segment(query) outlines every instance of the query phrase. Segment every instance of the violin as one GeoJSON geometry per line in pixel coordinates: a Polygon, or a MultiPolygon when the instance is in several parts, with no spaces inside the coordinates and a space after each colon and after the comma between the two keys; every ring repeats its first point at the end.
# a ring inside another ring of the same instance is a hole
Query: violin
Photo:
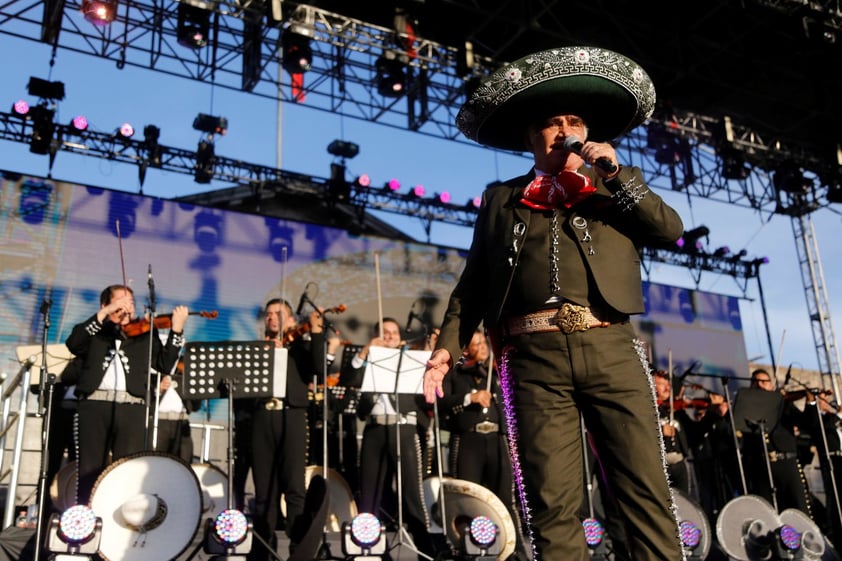
{"type": "MultiPolygon", "coordinates": [[[[783,392],[782,393],[785,401],[793,402],[812,394],[815,393],[812,389],[801,389],[799,390],[783,392]]],[[[819,398],[821,398],[833,395],[833,391],[829,389],[824,389],[817,392],[819,398]]]]}
{"type": "MultiPolygon", "coordinates": [[[[157,315],[150,324],[150,319],[144,318],[140,318],[134,319],[121,327],[124,334],[129,337],[135,337],[149,332],[151,325],[158,329],[170,329],[172,326],[172,314],[157,315]]],[[[218,311],[215,310],[211,311],[207,311],[189,312],[188,315],[198,315],[204,318],[210,319],[214,319],[218,317],[218,311]]]]}
{"type": "MultiPolygon", "coordinates": [[[[309,319],[299,323],[285,331],[282,338],[283,344],[289,344],[306,333],[310,331],[310,324],[309,319]]],[[[322,315],[328,313],[343,313],[348,308],[343,304],[325,310],[321,312],[322,315]]]]}
{"type": "MultiPolygon", "coordinates": [[[[673,404],[674,411],[677,411],[687,409],[705,409],[710,406],[711,403],[709,399],[699,398],[694,399],[676,399],[673,404]]],[[[670,402],[658,400],[658,407],[668,406],[670,402]]]]}

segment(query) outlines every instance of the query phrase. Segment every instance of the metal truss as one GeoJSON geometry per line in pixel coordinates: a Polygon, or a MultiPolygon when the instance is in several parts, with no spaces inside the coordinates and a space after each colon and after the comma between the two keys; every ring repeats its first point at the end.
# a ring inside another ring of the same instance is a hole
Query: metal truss
{"type": "MultiPolygon", "coordinates": [[[[191,197],[191,201],[211,206],[222,203],[230,204],[244,203],[250,200],[273,197],[278,194],[304,196],[349,205],[357,210],[363,221],[366,210],[377,210],[421,219],[426,226],[428,235],[431,223],[445,223],[472,228],[478,209],[470,204],[462,205],[442,202],[435,198],[419,198],[411,194],[393,192],[384,188],[364,187],[355,183],[333,184],[328,180],[218,156],[205,163],[200,162],[195,151],[153,144],[145,140],[119,138],[112,134],[93,131],[76,132],[68,125],[55,124],[55,130],[48,152],[49,157],[55,157],[59,150],[138,166],[141,176],[150,167],[193,176],[202,165],[213,167],[213,179],[235,186],[191,197]]],[[[698,275],[705,271],[725,274],[742,279],[757,278],[761,261],[744,259],[740,256],[715,255],[700,251],[688,252],[667,248],[647,249],[642,256],[650,261],[670,264],[686,268],[698,275]]],[[[11,113],[0,113],[0,139],[30,144],[33,131],[33,121],[11,113]]],[[[686,176],[651,167],[649,174],[653,185],[667,181],[687,180],[686,176]]],[[[760,209],[770,201],[765,190],[756,198],[733,196],[733,203],[760,209]]],[[[626,148],[647,166],[649,157],[639,144],[641,133],[636,131],[626,148]]],[[[710,196],[723,195],[731,197],[732,192],[721,188],[710,188],[710,196]]],[[[701,179],[690,186],[703,183],[701,179]]],[[[665,165],[670,169],[677,166],[665,165]]]]}
{"type": "MultiPolygon", "coordinates": [[[[346,116],[450,140],[466,141],[455,126],[455,117],[474,81],[505,62],[466,54],[462,50],[302,4],[282,14],[287,5],[278,0],[183,0],[189,4],[210,10],[211,42],[206,48],[192,49],[177,43],[177,1],[168,0],[136,0],[120,3],[116,21],[107,26],[94,26],[82,18],[80,1],[50,0],[10,0],[0,5],[0,32],[29,40],[45,42],[60,48],[115,61],[118,67],[135,66],[346,116]],[[286,33],[304,34],[311,39],[312,68],[301,76],[303,83],[293,86],[291,77],[282,67],[282,36],[286,33]],[[408,63],[407,94],[399,99],[379,95],[375,81],[377,59],[386,52],[408,63]]],[[[754,168],[771,172],[783,161],[816,173],[823,183],[838,178],[838,164],[779,138],[767,138],[738,124],[736,115],[728,128],[727,145],[743,155],[754,168]]],[[[678,111],[651,119],[676,138],[717,151],[722,147],[724,119],[678,111]]],[[[754,209],[763,202],[765,193],[756,193],[752,185],[738,190],[754,209]]],[[[780,9],[815,3],[807,0],[757,0],[780,9]]],[[[701,182],[706,190],[737,192],[720,184],[724,180],[712,176],[701,182]]],[[[700,168],[686,178],[677,178],[692,189],[707,168],[700,168]]],[[[675,170],[665,170],[671,181],[675,170]]]]}
{"type": "Polygon", "coordinates": [[[471,76],[486,74],[496,65],[490,60],[475,56],[473,66],[463,70],[458,49],[425,40],[304,5],[298,6],[283,23],[273,19],[271,7],[261,2],[204,2],[215,10],[210,14],[211,42],[206,48],[192,49],[177,43],[177,1],[141,0],[120,3],[116,21],[107,26],[94,26],[83,19],[80,2],[15,0],[0,5],[0,32],[21,38],[52,43],[56,47],[111,60],[119,67],[131,65],[266,97],[443,138],[456,139],[460,134],[453,123],[471,76]],[[291,75],[282,69],[281,35],[294,32],[311,36],[313,67],[301,76],[303,83],[293,88],[291,75]],[[406,62],[409,71],[405,97],[387,98],[378,93],[375,78],[376,60],[387,51],[406,62]]]}

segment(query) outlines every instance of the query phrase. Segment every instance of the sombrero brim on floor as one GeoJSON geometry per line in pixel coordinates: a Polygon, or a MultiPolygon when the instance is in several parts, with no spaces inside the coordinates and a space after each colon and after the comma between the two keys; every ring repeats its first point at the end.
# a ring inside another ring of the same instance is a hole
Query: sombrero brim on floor
{"type": "Polygon", "coordinates": [[[525,151],[525,137],[528,126],[538,120],[556,115],[575,114],[584,119],[589,131],[588,140],[607,141],[617,138],[642,123],[652,115],[655,103],[655,88],[649,76],[637,63],[618,53],[595,47],[563,47],[539,52],[505,65],[485,78],[457,115],[457,127],[470,139],[487,146],[517,151],[525,151]]]}

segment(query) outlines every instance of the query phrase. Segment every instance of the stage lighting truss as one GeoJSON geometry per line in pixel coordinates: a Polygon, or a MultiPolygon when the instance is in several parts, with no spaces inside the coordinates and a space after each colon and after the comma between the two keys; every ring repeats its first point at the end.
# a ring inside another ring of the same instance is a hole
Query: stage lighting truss
{"type": "Polygon", "coordinates": [[[225,559],[231,556],[245,556],[250,553],[253,540],[253,524],[244,513],[236,509],[226,509],[217,514],[215,518],[207,520],[205,534],[204,549],[206,553],[220,556],[213,559],[225,559]]]}
{"type": "Polygon", "coordinates": [[[118,3],[117,0],[83,0],[81,8],[81,12],[86,20],[91,23],[98,26],[106,26],[110,24],[116,19],[118,3]]]}
{"type": "Polygon", "coordinates": [[[349,522],[344,522],[341,529],[342,539],[342,552],[347,558],[359,561],[367,561],[380,560],[386,551],[385,527],[375,515],[370,513],[360,513],[349,522]]]}
{"type": "Polygon", "coordinates": [[[54,514],[50,517],[47,539],[47,549],[51,554],[50,559],[54,561],[92,559],[99,548],[102,520],[96,516],[92,509],[86,505],[74,505],[60,514],[54,514]]]}

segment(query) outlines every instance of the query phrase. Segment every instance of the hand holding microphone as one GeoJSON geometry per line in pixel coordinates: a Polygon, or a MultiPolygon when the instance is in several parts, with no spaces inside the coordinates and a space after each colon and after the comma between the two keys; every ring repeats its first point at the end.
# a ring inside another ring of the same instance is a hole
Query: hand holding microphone
{"type": "MultiPolygon", "coordinates": [[[[583,143],[576,135],[571,135],[566,137],[563,144],[565,149],[583,157],[588,161],[587,152],[583,143]]],[[[610,175],[618,172],[618,165],[606,156],[599,156],[588,162],[589,163],[610,175]]]]}

